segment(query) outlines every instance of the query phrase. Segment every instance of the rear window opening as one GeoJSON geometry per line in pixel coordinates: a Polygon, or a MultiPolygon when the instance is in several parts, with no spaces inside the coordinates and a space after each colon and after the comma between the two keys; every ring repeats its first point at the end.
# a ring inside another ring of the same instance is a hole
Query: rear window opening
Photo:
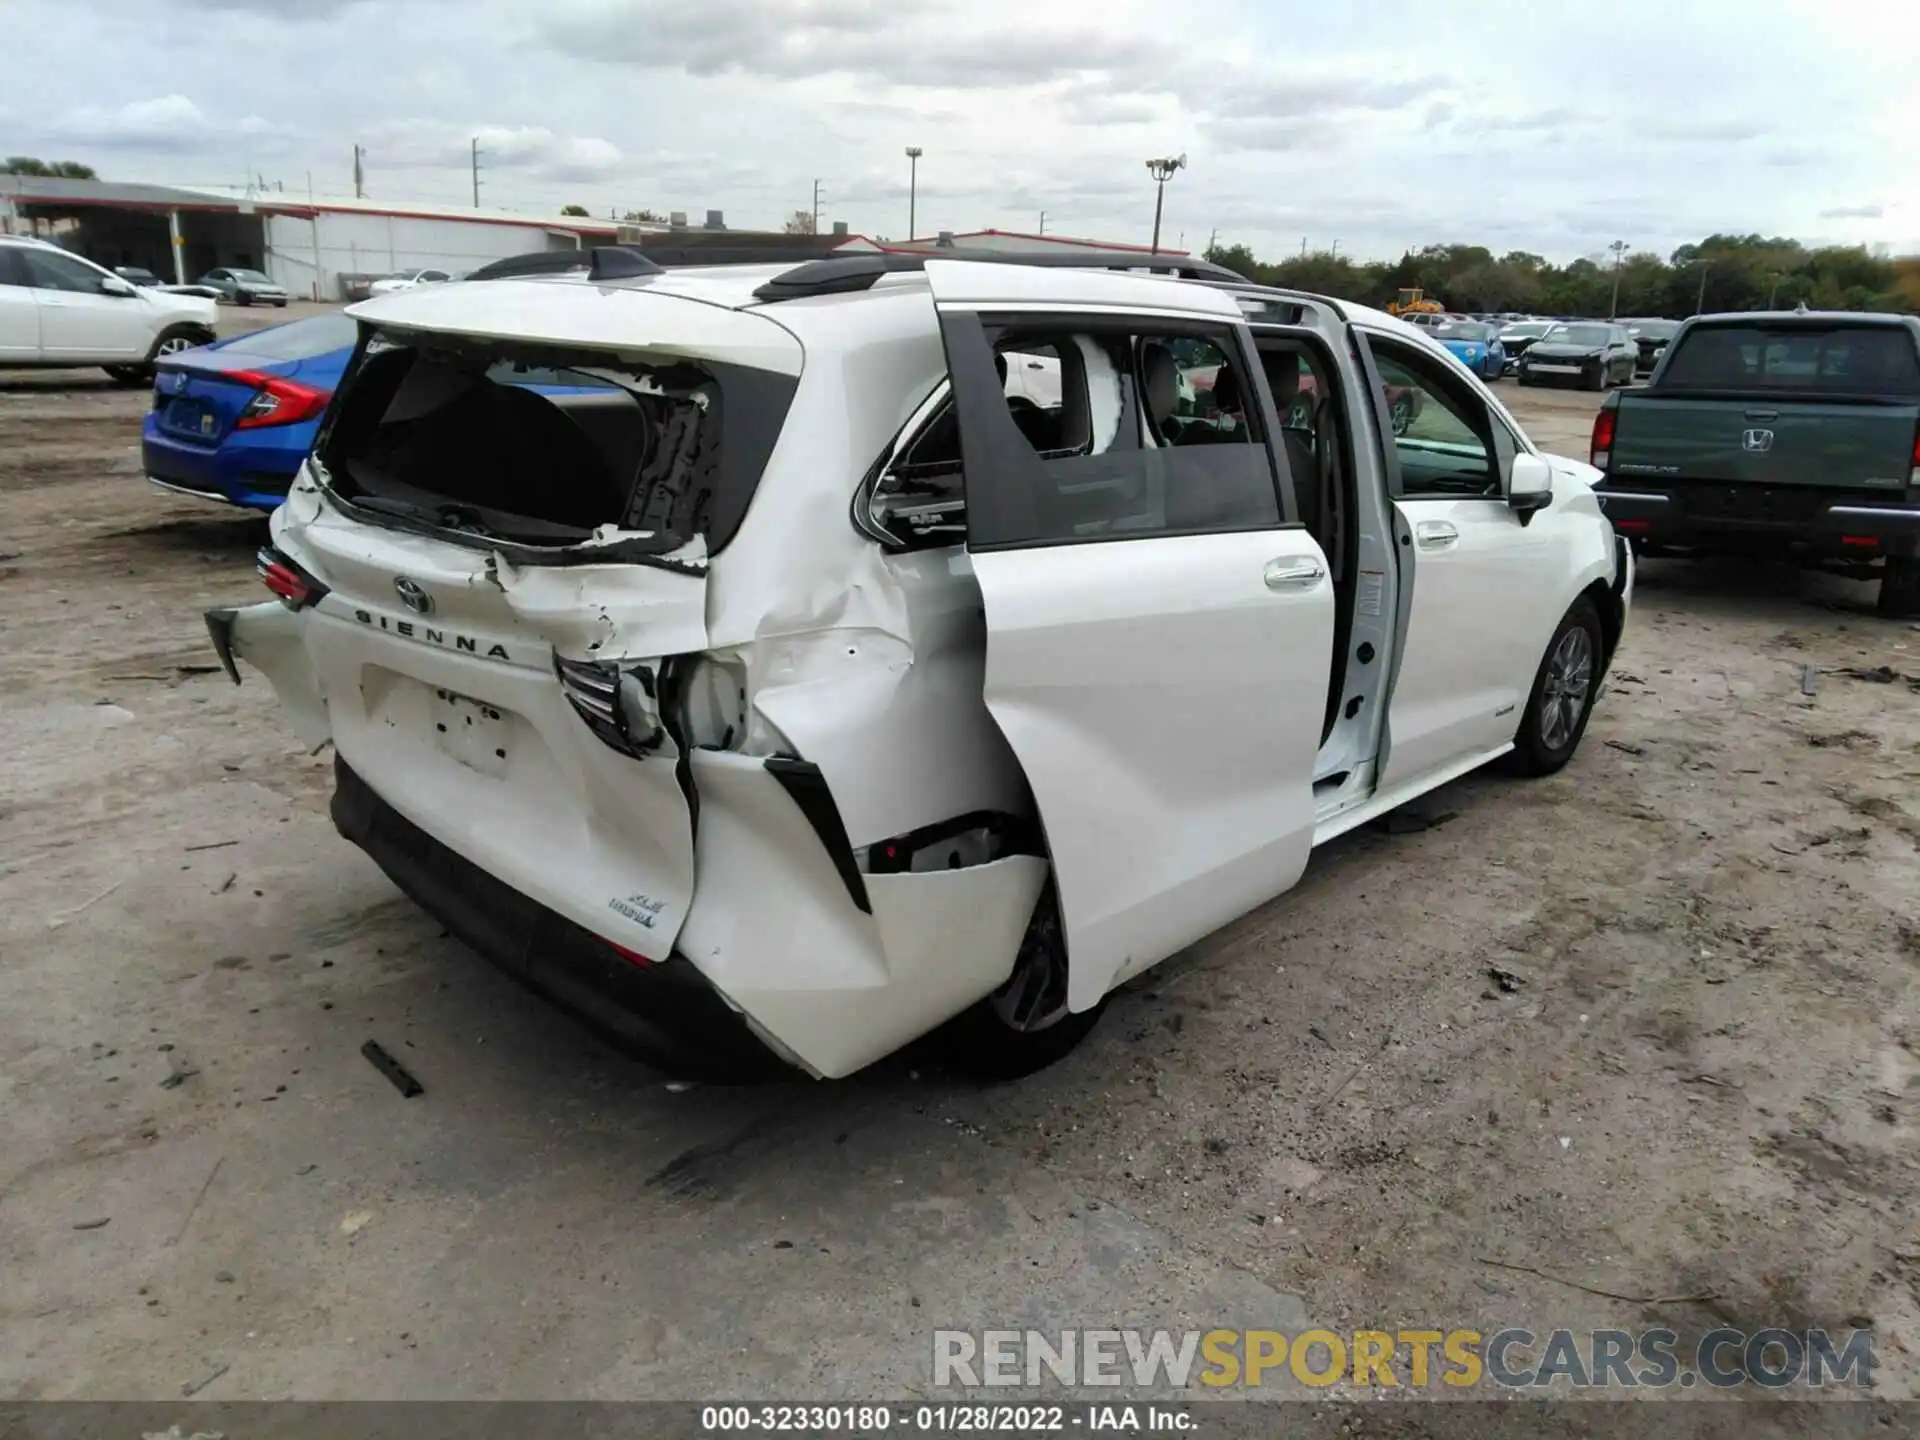
{"type": "Polygon", "coordinates": [[[1896,326],[1827,325],[1786,326],[1702,325],[1691,330],[1671,352],[1659,388],[1695,392],[1764,392],[1824,398],[1896,398],[1909,401],[1920,392],[1920,361],[1908,330],[1896,326]]]}
{"type": "Polygon", "coordinates": [[[792,377],[730,364],[671,360],[648,364],[610,354],[529,349],[501,343],[387,331],[370,334],[354,361],[317,451],[335,496],[375,516],[479,540],[542,548],[571,547],[597,536],[641,553],[664,554],[698,538],[717,552],[737,529],[785,416],[795,385],[792,377]]]}

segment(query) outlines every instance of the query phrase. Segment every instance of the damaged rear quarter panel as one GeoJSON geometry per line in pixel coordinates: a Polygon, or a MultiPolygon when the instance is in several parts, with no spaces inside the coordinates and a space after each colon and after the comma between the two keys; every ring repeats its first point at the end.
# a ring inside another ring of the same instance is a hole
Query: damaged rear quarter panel
{"type": "Polygon", "coordinates": [[[965,551],[959,547],[892,555],[855,529],[847,512],[864,470],[947,371],[930,297],[923,290],[864,300],[855,333],[834,328],[847,308],[781,306],[808,348],[806,374],[745,521],[714,571],[708,600],[710,644],[737,653],[745,667],[751,704],[802,756],[820,767],[855,848],[971,811],[1029,811],[1026,782],[984,704],[985,621],[965,551]],[[844,465],[822,466],[821,455],[851,457],[844,465]]]}

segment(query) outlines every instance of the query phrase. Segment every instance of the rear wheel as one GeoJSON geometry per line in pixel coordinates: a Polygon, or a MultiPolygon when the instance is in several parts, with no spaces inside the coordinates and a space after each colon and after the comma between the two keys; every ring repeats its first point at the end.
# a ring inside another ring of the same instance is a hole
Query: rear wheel
{"type": "Polygon", "coordinates": [[[1094,1028],[1106,1003],[1104,998],[1090,1010],[1075,1013],[1068,1007],[1068,971],[1064,935],[1054,883],[1050,878],[1038,899],[1008,980],[998,989],[953,1021],[948,1028],[949,1057],[955,1068],[982,1079],[1013,1079],[1036,1072],[1065,1056],[1094,1028]]]}
{"type": "Polygon", "coordinates": [[[1604,635],[1593,601],[1583,595],[1569,609],[1549,642],[1514,739],[1513,766],[1526,776],[1541,776],[1557,772],[1573,757],[1588,722],[1601,676],[1604,635]]]}
{"type": "Polygon", "coordinates": [[[1920,557],[1911,556],[1903,557],[1893,556],[1886,559],[1878,595],[1878,610],[1884,615],[1902,618],[1920,616],[1920,557]]]}
{"type": "Polygon", "coordinates": [[[251,306],[253,302],[252,294],[242,291],[236,293],[235,300],[236,304],[242,306],[251,306]]]}
{"type": "Polygon", "coordinates": [[[200,346],[213,337],[185,327],[172,327],[162,332],[155,342],[146,361],[136,365],[119,365],[103,367],[111,378],[122,384],[142,384],[150,382],[154,374],[154,365],[157,360],[200,346]]]}

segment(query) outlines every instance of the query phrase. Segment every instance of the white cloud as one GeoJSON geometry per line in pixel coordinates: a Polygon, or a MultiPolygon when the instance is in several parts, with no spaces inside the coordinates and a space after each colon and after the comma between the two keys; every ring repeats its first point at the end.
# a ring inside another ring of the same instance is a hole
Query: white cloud
{"type": "Polygon", "coordinates": [[[1862,205],[1843,206],[1824,209],[1819,212],[1819,217],[1823,219],[1881,219],[1885,213],[1884,208],[1876,203],[1862,205]]]}
{"type": "Polygon", "coordinates": [[[1904,200],[1919,89],[1911,83],[1912,16],[1889,0],[1617,0],[1601,6],[1487,4],[1485,0],[1215,0],[1196,19],[1143,0],[307,0],[9,0],[8,150],[82,161],[117,179],[228,186],[253,173],[322,195],[350,193],[353,144],[366,144],[369,189],[386,198],[459,203],[469,198],[468,143],[480,135],[485,201],[541,213],[576,200],[593,208],[724,209],[733,226],[772,225],[822,192],[823,217],[872,234],[905,231],[906,145],[920,145],[918,229],[1038,228],[1144,242],[1154,213],[1146,156],[1187,153],[1191,164],[1167,188],[1164,233],[1199,245],[1212,230],[1267,254],[1340,239],[1343,253],[1386,257],[1433,241],[1478,240],[1567,258],[1623,238],[1657,252],[1717,230],[1815,236],[1826,226],[1868,243],[1913,235],[1920,217],[1904,200]],[[1659,37],[1616,63],[1589,63],[1635,36],[1659,37]],[[1834,215],[1865,196],[1884,197],[1886,215],[1834,215]]]}

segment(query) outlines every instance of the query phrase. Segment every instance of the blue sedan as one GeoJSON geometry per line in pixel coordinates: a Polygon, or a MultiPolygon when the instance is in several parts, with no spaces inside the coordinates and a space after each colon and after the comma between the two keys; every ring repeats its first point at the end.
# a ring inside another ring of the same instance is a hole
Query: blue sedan
{"type": "Polygon", "coordinates": [[[357,338],[357,323],[340,312],[260,330],[170,356],[157,363],[152,408],[142,426],[142,464],[148,479],[161,488],[262,511],[277,509],[310,449],[331,394],[347,367],[357,338]]]}
{"type": "Polygon", "coordinates": [[[1483,379],[1491,381],[1502,375],[1505,365],[1505,352],[1495,327],[1486,323],[1474,321],[1453,321],[1430,331],[1454,356],[1483,379]]]}

